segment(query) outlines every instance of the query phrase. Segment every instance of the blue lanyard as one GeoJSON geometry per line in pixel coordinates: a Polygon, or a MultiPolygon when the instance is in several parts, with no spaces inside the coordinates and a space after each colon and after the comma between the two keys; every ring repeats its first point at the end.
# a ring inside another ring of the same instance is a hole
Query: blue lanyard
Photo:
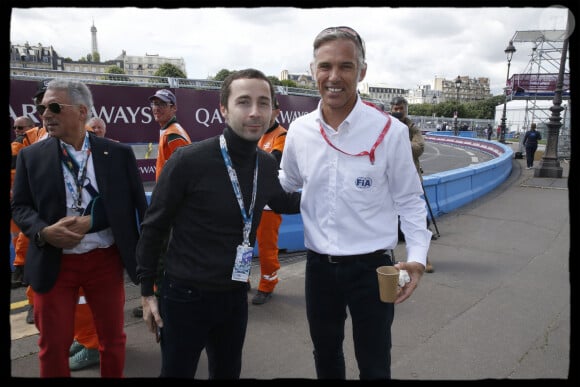
{"type": "Polygon", "coordinates": [[[88,133],[85,133],[85,139],[81,151],[86,152],[86,156],[80,164],[74,159],[67,149],[70,145],[60,141],[61,149],[61,157],[66,185],[73,198],[74,205],[73,209],[82,210],[82,190],[86,179],[88,162],[91,152],[89,144],[89,138],[88,133]],[[69,172],[68,176],[70,176],[74,182],[76,187],[76,192],[70,181],[67,178],[67,172],[69,172]]]}
{"type": "Polygon", "coordinates": [[[245,212],[244,202],[236,172],[232,165],[231,159],[228,153],[226,141],[224,136],[220,134],[220,146],[223,158],[227,168],[234,192],[241,210],[241,214],[244,222],[243,233],[243,246],[249,246],[249,238],[251,229],[256,196],[257,188],[258,164],[258,158],[256,155],[256,163],[254,171],[253,185],[252,198],[249,213],[245,212]]]}

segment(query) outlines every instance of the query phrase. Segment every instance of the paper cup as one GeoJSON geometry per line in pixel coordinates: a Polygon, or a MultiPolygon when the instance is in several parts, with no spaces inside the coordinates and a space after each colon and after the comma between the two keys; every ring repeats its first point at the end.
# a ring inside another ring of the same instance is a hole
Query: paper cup
{"type": "Polygon", "coordinates": [[[381,301],[387,303],[393,303],[397,297],[398,292],[399,274],[399,270],[393,266],[381,266],[376,269],[377,272],[380,296],[381,301]]]}

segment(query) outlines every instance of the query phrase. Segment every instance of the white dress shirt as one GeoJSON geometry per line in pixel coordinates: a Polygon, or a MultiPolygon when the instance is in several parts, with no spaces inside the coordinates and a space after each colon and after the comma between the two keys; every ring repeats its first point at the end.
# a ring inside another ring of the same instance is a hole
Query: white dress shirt
{"type": "MultiPolygon", "coordinates": [[[[71,249],[63,249],[63,254],[82,254],[97,248],[105,248],[111,246],[114,242],[112,230],[110,227],[100,231],[86,234],[80,242],[80,243],[71,249]]],[[[98,188],[94,168],[92,154],[89,155],[87,160],[87,151],[83,149],[79,151],[75,150],[73,146],[67,144],[61,141],[61,145],[64,144],[69,154],[82,169],[86,159],[87,167],[85,183],[88,180],[98,193],[98,188]]],[[[61,162],[61,166],[64,174],[67,211],[67,216],[79,216],[79,213],[74,209],[75,205],[75,198],[71,188],[76,188],[76,183],[70,171],[61,162]]],[[[90,194],[86,189],[82,189],[82,207],[85,209],[92,199],[90,194]]]]}
{"type": "Polygon", "coordinates": [[[389,116],[363,103],[359,97],[353,110],[335,131],[323,121],[320,102],[317,110],[296,119],[290,124],[281,161],[280,181],[287,192],[302,189],[301,209],[306,248],[322,254],[337,255],[352,255],[369,253],[381,249],[394,249],[398,242],[398,214],[401,219],[401,228],[405,235],[408,261],[415,261],[425,265],[432,233],[427,229],[426,220],[427,213],[422,186],[413,161],[407,127],[392,116],[389,130],[375,151],[375,163],[371,163],[369,156],[352,156],[371,149],[387,123],[389,116]],[[327,136],[328,142],[320,132],[321,125],[327,136]]]}

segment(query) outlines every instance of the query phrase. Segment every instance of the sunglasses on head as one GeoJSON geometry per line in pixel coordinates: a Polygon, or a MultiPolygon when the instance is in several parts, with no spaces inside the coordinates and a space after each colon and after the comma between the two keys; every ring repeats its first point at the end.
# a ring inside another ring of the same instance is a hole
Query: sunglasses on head
{"type": "Polygon", "coordinates": [[[42,116],[47,109],[51,112],[55,114],[59,114],[64,106],[78,106],[76,105],[67,104],[55,103],[51,103],[46,106],[44,105],[38,105],[36,106],[37,112],[42,116]]]}
{"type": "Polygon", "coordinates": [[[338,26],[336,27],[329,27],[321,31],[318,35],[318,37],[325,35],[334,33],[338,31],[344,32],[354,37],[358,43],[359,47],[360,47],[362,52],[363,58],[365,57],[365,47],[361,37],[360,36],[353,28],[346,26],[338,26]]]}

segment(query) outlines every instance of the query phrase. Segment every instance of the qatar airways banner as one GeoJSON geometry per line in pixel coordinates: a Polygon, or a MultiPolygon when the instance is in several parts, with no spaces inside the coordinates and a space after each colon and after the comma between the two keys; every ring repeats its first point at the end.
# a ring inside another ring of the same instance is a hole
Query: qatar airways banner
{"type": "MultiPolygon", "coordinates": [[[[158,143],[160,131],[159,125],[154,121],[148,98],[153,95],[158,88],[131,86],[99,85],[87,84],[92,91],[94,102],[93,115],[101,118],[107,123],[107,137],[126,143],[134,144],[139,143],[158,143]]],[[[219,110],[219,91],[205,91],[179,88],[170,90],[176,95],[178,109],[176,114],[178,121],[186,130],[194,142],[222,133],[225,124],[219,110]]],[[[36,93],[37,81],[10,80],[10,89],[9,113],[12,125],[16,117],[28,114],[37,124],[41,123],[31,97],[36,93]]],[[[277,95],[282,110],[277,118],[279,123],[287,128],[294,119],[316,109],[319,97],[301,96],[277,95]]]]}
{"type": "MultiPolygon", "coordinates": [[[[558,73],[549,73],[547,74],[514,74],[508,82],[508,96],[511,92],[515,97],[522,96],[554,97],[558,78],[558,73]]],[[[563,79],[562,96],[570,96],[570,74],[565,72],[563,79]]]]}

